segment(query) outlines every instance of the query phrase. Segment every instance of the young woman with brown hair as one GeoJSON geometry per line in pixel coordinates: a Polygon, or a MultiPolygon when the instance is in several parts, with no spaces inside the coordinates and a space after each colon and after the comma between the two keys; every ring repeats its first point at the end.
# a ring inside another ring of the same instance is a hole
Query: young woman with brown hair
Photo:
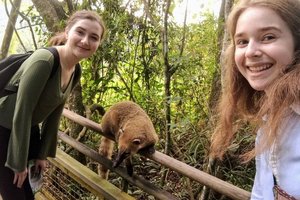
{"type": "Polygon", "coordinates": [[[222,158],[227,148],[236,136],[236,119],[257,122],[258,129],[256,139],[256,147],[253,151],[256,158],[256,174],[251,199],[272,200],[274,196],[273,188],[277,187],[300,200],[300,98],[300,0],[242,0],[233,9],[229,16],[227,23],[229,33],[231,37],[231,43],[226,51],[224,68],[225,72],[224,79],[224,85],[218,109],[218,123],[212,138],[211,157],[222,158]]]}
{"type": "Polygon", "coordinates": [[[57,50],[59,57],[59,66],[52,77],[50,77],[54,61],[54,57],[52,53],[46,49],[38,49],[25,61],[17,72],[8,83],[14,85],[18,85],[18,92],[4,97],[0,98],[0,194],[4,200],[30,200],[35,198],[29,184],[28,175],[28,160],[34,160],[35,164],[35,168],[41,172],[46,168],[46,157],[55,157],[56,150],[57,134],[60,117],[67,99],[76,81],[74,77],[80,75],[80,71],[75,70],[80,60],[90,57],[96,52],[104,36],[105,30],[105,25],[101,18],[96,12],[85,10],[75,12],[69,19],[64,31],[51,39],[51,45],[58,45],[53,47],[57,50]],[[41,130],[38,128],[41,124],[41,130]]]}

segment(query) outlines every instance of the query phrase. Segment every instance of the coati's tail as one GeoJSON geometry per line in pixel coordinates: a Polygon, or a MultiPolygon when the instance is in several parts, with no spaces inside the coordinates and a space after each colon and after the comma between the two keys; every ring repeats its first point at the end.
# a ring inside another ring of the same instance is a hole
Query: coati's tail
{"type": "MultiPolygon", "coordinates": [[[[103,136],[102,135],[99,149],[99,154],[111,160],[114,145],[114,141],[111,140],[103,136]]],[[[105,167],[103,165],[99,164],[98,167],[98,173],[103,179],[107,179],[108,177],[109,170],[105,167]]]]}

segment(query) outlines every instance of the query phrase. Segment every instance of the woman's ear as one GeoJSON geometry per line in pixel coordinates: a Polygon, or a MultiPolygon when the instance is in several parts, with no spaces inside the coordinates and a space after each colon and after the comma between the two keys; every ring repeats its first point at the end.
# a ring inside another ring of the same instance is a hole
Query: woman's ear
{"type": "Polygon", "coordinates": [[[68,28],[65,28],[64,35],[66,40],[68,40],[69,30],[68,28]]]}

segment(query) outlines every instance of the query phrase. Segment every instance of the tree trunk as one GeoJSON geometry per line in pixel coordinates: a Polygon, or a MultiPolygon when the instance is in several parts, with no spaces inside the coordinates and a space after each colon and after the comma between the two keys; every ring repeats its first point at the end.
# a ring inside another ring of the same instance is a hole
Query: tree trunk
{"type": "MultiPolygon", "coordinates": [[[[10,14],[9,13],[9,18],[5,31],[2,43],[0,55],[0,59],[2,59],[6,57],[8,52],[11,41],[13,34],[15,25],[18,17],[18,13],[20,8],[21,2],[21,0],[14,0],[13,3],[10,14]]],[[[6,5],[6,0],[5,3],[6,5]]]]}
{"type": "MultiPolygon", "coordinates": [[[[68,109],[82,116],[84,116],[84,113],[85,109],[83,104],[82,103],[82,88],[80,84],[78,84],[74,89],[71,94],[68,100],[68,109]]],[[[85,131],[86,131],[82,126],[70,120],[68,120],[68,127],[70,131],[70,133],[69,135],[73,138],[78,138],[77,140],[80,142],[84,142],[85,131]],[[79,133],[83,132],[82,133],[82,134],[79,133]],[[79,136],[80,134],[80,138],[79,136]]],[[[85,155],[81,153],[76,151],[74,157],[80,162],[85,165],[87,163],[85,155]]]]}
{"type": "Polygon", "coordinates": [[[56,0],[32,0],[32,2],[36,8],[39,13],[43,18],[47,28],[49,31],[54,33],[58,31],[61,31],[59,25],[61,20],[66,19],[66,15],[64,10],[61,4],[56,0]]]}
{"type": "MultiPolygon", "coordinates": [[[[171,77],[172,75],[171,70],[171,66],[169,62],[169,57],[168,34],[168,18],[171,0],[166,0],[166,7],[164,11],[164,25],[162,29],[163,54],[164,63],[165,67],[164,72],[165,81],[164,79],[165,99],[164,105],[165,109],[165,154],[167,154],[168,156],[171,146],[171,134],[170,130],[171,124],[171,109],[170,105],[171,101],[171,77]]],[[[163,185],[167,176],[168,170],[164,170],[164,172],[161,179],[161,185],[163,185]]]]}
{"type": "Polygon", "coordinates": [[[165,122],[166,128],[166,137],[165,154],[168,154],[170,149],[171,143],[171,135],[170,131],[171,119],[171,110],[170,106],[171,94],[171,88],[170,90],[171,84],[171,75],[172,77],[171,69],[172,67],[169,62],[169,57],[168,34],[168,15],[171,2],[171,0],[167,0],[166,2],[166,6],[164,14],[164,24],[162,36],[163,38],[162,43],[163,41],[163,56],[165,68],[164,72],[165,80],[164,87],[165,85],[165,98],[166,96],[165,103],[165,114],[166,124],[165,122]]]}
{"type": "MultiPolygon", "coordinates": [[[[55,0],[32,0],[33,3],[41,16],[44,18],[47,29],[53,33],[58,32],[64,31],[59,26],[60,22],[66,18],[66,13],[63,9],[62,5],[59,1],[55,0]]],[[[74,89],[70,96],[68,100],[68,108],[73,111],[82,116],[84,116],[85,110],[84,106],[82,102],[82,90],[80,82],[74,89]]],[[[68,121],[69,133],[72,137],[77,139],[82,142],[85,131],[84,132],[83,127],[69,120],[68,121]],[[81,134],[82,130],[83,132],[82,135],[81,134]]],[[[76,152],[74,156],[77,160],[83,164],[86,164],[86,160],[84,155],[80,153],[76,152]]],[[[73,7],[69,5],[68,7],[73,7]]]]}
{"type": "MultiPolygon", "coordinates": [[[[229,38],[227,31],[225,27],[225,23],[233,5],[234,1],[235,0],[222,0],[222,2],[219,15],[219,23],[218,28],[219,32],[218,37],[218,47],[220,50],[219,54],[218,54],[216,59],[218,62],[220,67],[219,68],[215,70],[211,92],[210,100],[209,103],[209,107],[212,112],[211,111],[211,116],[215,115],[215,109],[216,105],[221,93],[222,83],[222,57],[228,45],[229,38]]],[[[214,194],[208,187],[204,186],[200,195],[199,200],[212,199],[217,198],[213,195],[217,195],[219,194],[214,194]]],[[[217,166],[216,160],[209,158],[207,167],[206,168],[206,172],[213,175],[217,174],[216,170],[217,166]]]]}
{"type": "Polygon", "coordinates": [[[213,76],[213,80],[212,87],[210,95],[209,106],[209,107],[212,112],[215,108],[217,101],[219,98],[221,90],[222,70],[223,72],[222,67],[221,65],[223,60],[222,61],[222,56],[226,49],[228,41],[228,34],[225,26],[225,22],[229,13],[230,12],[234,2],[234,0],[222,0],[222,2],[219,14],[218,36],[218,44],[219,54],[218,54],[216,59],[219,64],[219,67],[217,67],[213,76]]]}

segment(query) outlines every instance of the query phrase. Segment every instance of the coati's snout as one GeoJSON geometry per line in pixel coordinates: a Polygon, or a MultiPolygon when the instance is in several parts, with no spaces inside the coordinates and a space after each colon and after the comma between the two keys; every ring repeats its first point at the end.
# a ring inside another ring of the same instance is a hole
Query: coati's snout
{"type": "Polygon", "coordinates": [[[122,139],[122,135],[120,135],[121,140],[118,141],[120,141],[118,147],[118,153],[116,158],[113,163],[113,167],[118,167],[126,158],[130,159],[129,157],[134,154],[138,152],[138,151],[141,147],[141,144],[143,140],[140,138],[134,138],[131,140],[126,140],[122,139]],[[121,142],[122,141],[124,142],[121,142]]]}
{"type": "Polygon", "coordinates": [[[130,156],[130,152],[126,151],[122,151],[124,152],[118,152],[117,156],[113,163],[113,166],[114,168],[119,166],[123,161],[124,160],[130,156]]]}

